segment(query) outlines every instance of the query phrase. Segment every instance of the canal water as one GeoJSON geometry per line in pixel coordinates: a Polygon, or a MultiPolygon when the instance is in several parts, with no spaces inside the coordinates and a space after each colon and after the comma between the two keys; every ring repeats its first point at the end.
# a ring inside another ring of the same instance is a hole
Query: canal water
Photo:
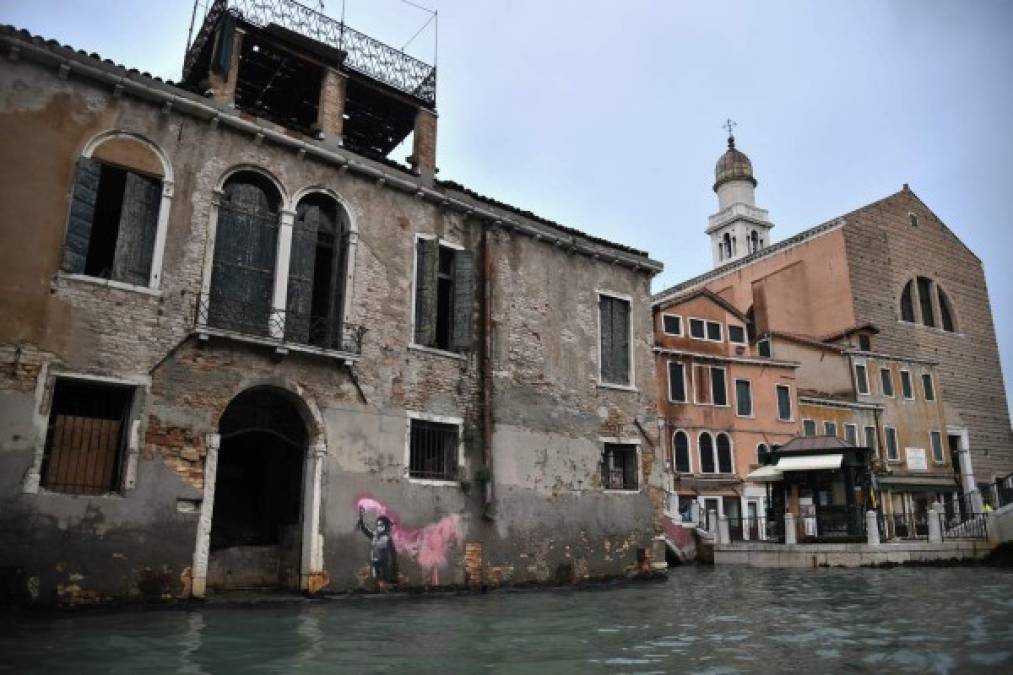
{"type": "Polygon", "coordinates": [[[269,602],[247,607],[115,611],[49,615],[0,615],[0,673],[362,673],[407,672],[457,673],[736,672],[879,673],[1013,673],[1013,571],[979,567],[931,568],[779,570],[733,568],[675,567],[667,581],[634,583],[593,589],[390,598],[364,597],[290,603],[269,602]]]}

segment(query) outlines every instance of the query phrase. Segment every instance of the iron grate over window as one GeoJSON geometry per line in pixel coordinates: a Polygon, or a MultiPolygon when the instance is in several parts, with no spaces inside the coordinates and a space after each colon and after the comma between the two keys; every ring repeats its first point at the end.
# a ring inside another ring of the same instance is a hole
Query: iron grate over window
{"type": "Polygon", "coordinates": [[[606,443],[604,449],[602,466],[603,472],[603,484],[605,489],[614,490],[630,490],[634,491],[639,489],[639,472],[636,446],[606,443]]]}
{"type": "Polygon", "coordinates": [[[459,429],[457,425],[412,419],[410,430],[410,449],[409,476],[413,478],[456,481],[458,477],[458,461],[459,429]]]}

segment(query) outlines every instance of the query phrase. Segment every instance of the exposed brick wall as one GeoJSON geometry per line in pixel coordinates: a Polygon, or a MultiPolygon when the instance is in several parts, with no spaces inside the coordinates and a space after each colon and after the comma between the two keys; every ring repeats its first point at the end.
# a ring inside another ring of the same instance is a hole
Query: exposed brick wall
{"type": "Polygon", "coordinates": [[[874,338],[874,348],[890,353],[937,361],[941,395],[952,413],[947,423],[961,423],[969,428],[973,464],[978,481],[1013,471],[1013,439],[986,283],[981,263],[911,190],[905,190],[851,214],[844,229],[857,320],[875,324],[882,332],[874,338]],[[899,299],[904,285],[917,275],[933,278],[944,290],[952,303],[958,330],[954,333],[900,321],[899,299]],[[918,226],[911,226],[908,213],[918,215],[918,226]]]}

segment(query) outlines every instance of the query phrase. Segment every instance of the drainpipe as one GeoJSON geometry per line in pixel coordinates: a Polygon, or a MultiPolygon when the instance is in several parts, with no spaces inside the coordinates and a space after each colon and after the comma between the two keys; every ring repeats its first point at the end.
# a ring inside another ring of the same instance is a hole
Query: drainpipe
{"type": "Polygon", "coordinates": [[[494,269],[490,247],[490,228],[484,226],[481,230],[481,277],[482,291],[480,299],[480,338],[479,351],[481,394],[483,454],[486,479],[483,496],[482,517],[490,521],[495,518],[494,500],[493,449],[492,444],[494,419],[493,414],[493,374],[492,359],[493,333],[492,310],[494,269]]]}

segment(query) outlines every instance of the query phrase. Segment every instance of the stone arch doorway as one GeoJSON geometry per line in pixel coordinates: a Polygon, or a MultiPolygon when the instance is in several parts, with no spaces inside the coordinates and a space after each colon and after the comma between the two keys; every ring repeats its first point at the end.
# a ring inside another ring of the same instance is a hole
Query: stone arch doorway
{"type": "Polygon", "coordinates": [[[308,442],[306,425],[291,394],[278,388],[261,386],[246,390],[232,400],[221,417],[214,500],[211,523],[207,581],[212,591],[245,588],[276,588],[299,589],[301,563],[302,486],[308,442]]]}

